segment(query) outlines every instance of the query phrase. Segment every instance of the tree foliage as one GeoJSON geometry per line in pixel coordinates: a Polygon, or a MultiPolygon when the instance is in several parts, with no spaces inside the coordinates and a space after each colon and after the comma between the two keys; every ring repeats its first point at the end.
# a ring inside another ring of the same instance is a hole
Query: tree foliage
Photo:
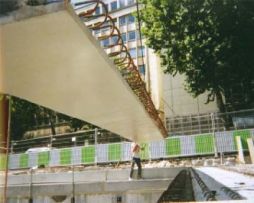
{"type": "Polygon", "coordinates": [[[73,131],[76,131],[80,129],[85,125],[86,128],[90,129],[94,128],[94,126],[81,120],[56,112],[52,110],[27,101],[16,97],[12,97],[11,102],[11,139],[16,140],[22,139],[25,132],[29,130],[34,130],[41,126],[47,126],[51,128],[51,132],[53,135],[56,134],[55,128],[57,124],[56,121],[57,116],[59,120],[63,120],[69,124],[73,131]]]}
{"type": "Polygon", "coordinates": [[[236,0],[141,0],[143,7],[141,11],[141,18],[144,25],[142,30],[147,40],[147,44],[157,52],[161,59],[163,68],[165,73],[176,74],[185,74],[185,79],[186,90],[195,97],[205,92],[209,92],[207,103],[216,99],[220,111],[224,112],[225,108],[222,97],[225,96],[226,101],[232,110],[254,107],[253,103],[254,99],[254,30],[254,1],[236,0]]]}

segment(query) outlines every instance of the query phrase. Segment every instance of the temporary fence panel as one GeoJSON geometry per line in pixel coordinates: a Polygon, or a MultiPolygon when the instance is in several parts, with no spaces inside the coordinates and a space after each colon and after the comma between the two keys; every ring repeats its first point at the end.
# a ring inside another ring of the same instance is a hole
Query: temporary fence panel
{"type": "Polygon", "coordinates": [[[71,148],[63,148],[65,149],[61,149],[60,152],[60,164],[63,165],[71,165],[72,161],[71,162],[72,154],[71,148]]]}
{"type": "Polygon", "coordinates": [[[100,144],[96,145],[96,149],[95,147],[96,151],[95,162],[100,163],[107,163],[109,161],[108,154],[108,144],[100,144]]]}
{"type": "Polygon", "coordinates": [[[180,145],[181,153],[182,156],[191,156],[196,154],[196,149],[194,136],[183,136],[179,137],[180,141],[180,145]]]}
{"type": "Polygon", "coordinates": [[[82,163],[87,164],[95,163],[95,146],[84,146],[86,147],[82,147],[82,151],[81,153],[82,159],[82,163]]]}
{"type": "Polygon", "coordinates": [[[50,166],[59,166],[60,164],[60,149],[52,149],[50,152],[50,166]]]}
{"type": "Polygon", "coordinates": [[[215,135],[216,139],[216,143],[217,149],[219,153],[229,152],[233,152],[237,150],[236,149],[234,142],[233,131],[226,131],[224,132],[216,132],[215,135]]]}
{"type": "MultiPolygon", "coordinates": [[[[18,154],[10,154],[8,164],[10,169],[30,168],[36,166],[61,166],[74,164],[75,165],[82,164],[103,163],[121,161],[127,161],[131,160],[131,142],[124,142],[122,143],[101,144],[79,147],[57,149],[53,149],[48,152],[38,152],[18,154]]],[[[146,160],[151,159],[176,157],[185,156],[205,155],[214,153],[214,138],[213,134],[201,134],[199,135],[185,136],[171,137],[160,141],[156,141],[149,143],[144,143],[140,146],[145,149],[141,151],[141,158],[146,160]]],[[[240,135],[244,149],[247,149],[246,139],[250,137],[254,137],[254,129],[249,130],[244,130],[220,132],[215,133],[216,146],[219,153],[232,152],[236,151],[235,137],[240,135]]],[[[4,168],[5,159],[2,154],[0,157],[0,169],[4,168]]]]}
{"type": "Polygon", "coordinates": [[[19,159],[20,161],[20,154],[11,154],[10,156],[9,154],[8,167],[10,169],[15,169],[20,168],[19,159]]]}
{"type": "Polygon", "coordinates": [[[196,154],[209,154],[214,153],[214,138],[212,134],[205,134],[203,135],[198,135],[194,136],[195,142],[196,154]]]}
{"type": "Polygon", "coordinates": [[[253,139],[254,139],[254,129],[250,129],[250,134],[253,139]]]}
{"type": "Polygon", "coordinates": [[[163,140],[159,141],[155,141],[150,143],[150,153],[151,159],[155,159],[162,158],[166,156],[166,152],[165,141],[163,140]]]}
{"type": "Polygon", "coordinates": [[[82,147],[73,147],[72,149],[71,156],[72,154],[71,162],[72,160],[71,164],[76,165],[82,164],[81,163],[81,153],[82,153],[81,151],[82,147]]]}
{"type": "Polygon", "coordinates": [[[148,143],[142,143],[140,146],[142,150],[141,150],[140,154],[140,158],[143,160],[148,160],[150,156],[149,155],[149,150],[150,152],[149,145],[148,143]]]}
{"type": "Polygon", "coordinates": [[[131,143],[129,142],[123,142],[122,145],[122,155],[121,160],[123,161],[127,161],[131,160],[131,143]]]}
{"type": "Polygon", "coordinates": [[[19,162],[20,168],[28,168],[29,167],[28,162],[29,159],[28,154],[22,154],[21,153],[19,162]]]}
{"type": "Polygon", "coordinates": [[[112,144],[109,144],[108,147],[108,155],[110,163],[112,161],[121,161],[121,152],[122,146],[121,148],[121,143],[116,143],[112,144]]]}
{"type": "Polygon", "coordinates": [[[29,168],[34,167],[38,165],[38,153],[36,152],[31,152],[33,153],[28,153],[28,166],[29,168]]]}
{"type": "Polygon", "coordinates": [[[46,152],[39,152],[38,155],[38,164],[36,165],[40,166],[44,165],[42,166],[48,166],[49,164],[50,156],[50,152],[48,151],[46,152]]]}
{"type": "Polygon", "coordinates": [[[6,158],[7,158],[6,154],[2,153],[0,153],[0,170],[5,170],[6,166],[6,158]]]}
{"type": "Polygon", "coordinates": [[[165,140],[166,144],[166,155],[171,157],[172,156],[181,155],[181,149],[180,138],[178,137],[170,137],[172,138],[168,138],[165,140]]]}

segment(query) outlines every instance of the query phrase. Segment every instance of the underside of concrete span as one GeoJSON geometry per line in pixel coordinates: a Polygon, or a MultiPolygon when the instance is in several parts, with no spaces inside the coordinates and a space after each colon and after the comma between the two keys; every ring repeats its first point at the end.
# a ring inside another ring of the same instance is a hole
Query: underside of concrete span
{"type": "Polygon", "coordinates": [[[58,2],[57,6],[47,5],[43,6],[43,9],[33,8],[24,7],[20,15],[12,15],[19,19],[6,20],[1,22],[0,33],[0,93],[16,96],[65,114],[94,124],[100,127],[111,131],[131,140],[142,141],[156,140],[162,138],[161,132],[149,115],[142,104],[123,78],[120,73],[93,36],[91,32],[79,19],[71,7],[58,2]],[[30,9],[34,9],[33,13],[30,9]]]}

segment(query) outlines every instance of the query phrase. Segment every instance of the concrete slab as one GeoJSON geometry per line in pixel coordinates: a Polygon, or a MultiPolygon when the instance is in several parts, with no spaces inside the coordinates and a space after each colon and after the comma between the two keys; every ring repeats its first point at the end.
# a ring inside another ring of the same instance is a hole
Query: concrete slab
{"type": "MultiPolygon", "coordinates": [[[[249,176],[235,172],[229,171],[214,167],[201,167],[197,169],[208,175],[216,181],[223,185],[240,194],[241,196],[246,198],[246,200],[254,200],[254,192],[253,194],[254,186],[254,178],[253,176],[249,176]]],[[[209,183],[209,187],[211,188],[214,186],[210,184],[209,183]]]]}
{"type": "Polygon", "coordinates": [[[0,25],[0,93],[10,94],[27,100],[79,119],[89,122],[127,138],[132,140],[145,141],[162,139],[163,137],[159,129],[146,111],[144,107],[107,55],[92,35],[90,30],[79,20],[72,8],[69,6],[55,12],[28,18],[0,25]]]}
{"type": "Polygon", "coordinates": [[[9,197],[14,197],[18,196],[22,197],[29,195],[32,186],[34,196],[72,195],[72,189],[73,179],[75,182],[75,194],[91,194],[122,193],[136,193],[137,191],[148,192],[154,191],[161,194],[168,187],[170,183],[182,168],[157,168],[155,169],[143,169],[143,173],[144,179],[139,180],[135,179],[131,181],[128,180],[130,169],[104,170],[96,170],[77,172],[73,174],[71,172],[53,173],[36,173],[31,176],[31,174],[10,175],[9,179],[8,194],[9,197]],[[114,172],[115,176],[112,175],[114,172]]]}
{"type": "Polygon", "coordinates": [[[252,165],[253,163],[254,165],[254,145],[253,138],[248,138],[247,141],[249,152],[252,165]]]}

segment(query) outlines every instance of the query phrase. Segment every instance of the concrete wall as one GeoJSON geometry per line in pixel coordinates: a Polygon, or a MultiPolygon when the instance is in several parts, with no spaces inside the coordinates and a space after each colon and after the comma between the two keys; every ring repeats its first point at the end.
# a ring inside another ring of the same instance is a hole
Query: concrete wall
{"type": "Polygon", "coordinates": [[[164,106],[165,106],[165,113],[167,117],[192,114],[200,114],[205,113],[214,112],[218,110],[215,102],[209,103],[210,104],[205,104],[207,96],[207,94],[200,95],[199,97],[195,98],[194,98],[185,90],[184,89],[184,76],[178,75],[174,77],[170,75],[166,74],[168,75],[164,75],[164,99],[166,103],[164,106]]]}
{"type": "Polygon", "coordinates": [[[100,170],[81,171],[72,173],[72,171],[57,173],[44,173],[40,170],[33,171],[33,173],[29,172],[25,174],[10,175],[9,180],[8,192],[9,202],[27,202],[30,195],[32,192],[35,203],[47,202],[48,203],[53,203],[51,197],[56,196],[66,196],[64,203],[69,203],[73,192],[73,179],[75,183],[74,189],[77,202],[83,202],[88,203],[92,202],[115,203],[120,199],[124,202],[129,203],[152,203],[156,202],[162,193],[169,185],[174,178],[183,168],[152,168],[150,169],[143,169],[143,175],[144,179],[138,180],[135,179],[131,181],[128,180],[130,169],[100,170]]]}

